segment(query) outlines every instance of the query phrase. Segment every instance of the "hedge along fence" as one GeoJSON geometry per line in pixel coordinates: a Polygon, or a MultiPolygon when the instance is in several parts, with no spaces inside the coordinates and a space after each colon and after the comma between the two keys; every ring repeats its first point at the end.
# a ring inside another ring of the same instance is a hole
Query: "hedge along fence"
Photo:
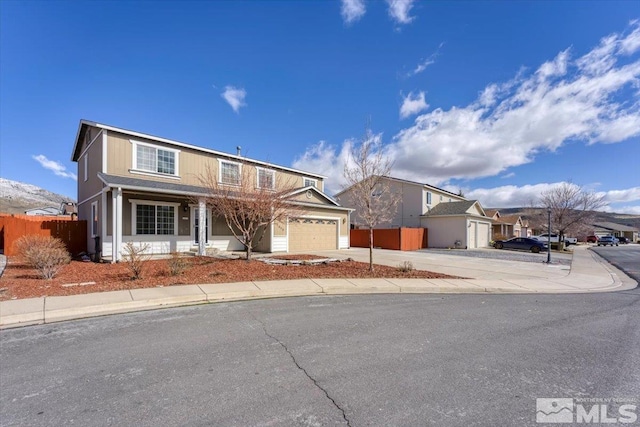
{"type": "Polygon", "coordinates": [[[0,214],[0,246],[3,250],[4,254],[10,256],[16,254],[14,246],[14,242],[24,235],[34,235],[49,236],[61,239],[65,244],[71,254],[75,255],[86,250],[87,234],[87,221],[82,221],[72,220],[72,217],[13,215],[6,215],[0,214]]]}
{"type": "MultiPolygon", "coordinates": [[[[416,250],[428,247],[428,230],[425,228],[411,228],[402,227],[390,229],[374,229],[374,247],[396,250],[409,251],[416,250]]],[[[352,229],[350,232],[350,243],[351,247],[369,247],[369,229],[352,229]]]]}

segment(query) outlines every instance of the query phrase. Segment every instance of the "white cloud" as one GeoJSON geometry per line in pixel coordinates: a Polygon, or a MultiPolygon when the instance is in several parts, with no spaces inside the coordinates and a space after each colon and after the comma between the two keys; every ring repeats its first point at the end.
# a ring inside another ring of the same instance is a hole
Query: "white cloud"
{"type": "Polygon", "coordinates": [[[414,0],[387,0],[388,5],[389,7],[388,12],[393,21],[399,24],[407,24],[411,22],[415,17],[410,16],[410,12],[413,6],[414,0]]]}
{"type": "Polygon", "coordinates": [[[334,194],[341,190],[345,182],[343,174],[345,166],[349,160],[351,148],[354,142],[353,140],[345,140],[338,152],[336,147],[321,141],[308,149],[302,156],[296,158],[293,163],[293,167],[299,169],[319,173],[330,178],[325,181],[325,192],[329,194],[334,194]]]}
{"type": "Polygon", "coordinates": [[[617,207],[614,209],[609,211],[611,211],[617,213],[633,215],[640,215],[640,205],[636,205],[638,206],[627,206],[617,207]]]}
{"type": "Polygon", "coordinates": [[[234,111],[234,112],[238,113],[241,107],[246,106],[244,100],[246,96],[246,91],[242,88],[237,88],[233,86],[227,85],[221,95],[234,111]]]}
{"type": "MultiPolygon", "coordinates": [[[[521,68],[510,81],[487,84],[475,101],[465,106],[454,106],[447,110],[439,108],[416,117],[412,126],[402,130],[387,143],[386,150],[394,164],[393,174],[399,177],[438,185],[453,178],[468,179],[498,175],[508,168],[533,162],[538,154],[544,151],[553,152],[569,141],[581,141],[587,144],[621,142],[640,135],[640,102],[637,95],[640,84],[640,58],[627,56],[634,48],[640,27],[640,21],[632,23],[633,27],[627,34],[614,34],[603,38],[593,50],[572,62],[569,49],[561,51],[555,58],[528,72],[521,68]]],[[[316,164],[321,173],[332,165],[316,164]]],[[[323,150],[340,150],[325,144],[323,150]]],[[[327,157],[316,152],[317,159],[327,157]]]]}
{"type": "Polygon", "coordinates": [[[65,178],[69,178],[77,181],[77,175],[71,172],[67,171],[65,166],[60,163],[56,161],[50,160],[44,155],[41,154],[32,156],[32,158],[38,162],[44,168],[53,172],[55,175],[60,176],[65,178]]]}
{"type": "Polygon", "coordinates": [[[405,97],[404,97],[402,105],[400,109],[400,117],[404,119],[425,110],[429,107],[425,100],[425,92],[420,92],[416,94],[412,92],[405,97]]]}
{"type": "Polygon", "coordinates": [[[343,20],[345,24],[350,24],[357,21],[366,13],[366,9],[365,5],[364,0],[341,0],[341,13],[343,20]]]}
{"type": "MultiPolygon", "coordinates": [[[[484,207],[499,207],[503,208],[514,207],[522,207],[529,206],[539,198],[540,194],[557,186],[563,184],[561,181],[554,183],[542,183],[521,186],[509,185],[492,188],[479,188],[465,191],[465,196],[469,199],[478,199],[484,207]]],[[[602,210],[624,213],[619,207],[611,206],[617,204],[634,202],[640,200],[640,187],[633,187],[628,189],[618,190],[611,190],[604,192],[596,192],[596,195],[603,197],[606,204],[602,210]]]]}
{"type": "Polygon", "coordinates": [[[501,179],[505,179],[513,177],[516,175],[515,172],[512,172],[508,173],[500,177],[501,179]]]}
{"type": "Polygon", "coordinates": [[[429,66],[435,63],[435,60],[439,54],[440,50],[444,44],[444,42],[439,45],[437,50],[427,58],[419,63],[412,71],[407,74],[407,77],[412,77],[410,76],[416,75],[424,71],[429,66]]]}

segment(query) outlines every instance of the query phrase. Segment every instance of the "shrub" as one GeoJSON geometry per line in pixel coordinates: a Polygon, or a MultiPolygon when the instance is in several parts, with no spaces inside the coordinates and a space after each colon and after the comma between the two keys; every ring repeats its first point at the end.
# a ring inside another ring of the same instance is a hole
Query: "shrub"
{"type": "Polygon", "coordinates": [[[71,258],[63,242],[59,239],[48,236],[30,235],[24,235],[15,242],[15,248],[18,254],[23,257],[28,264],[39,272],[44,279],[51,280],[59,271],[62,267],[70,262],[71,258]]]}
{"type": "Polygon", "coordinates": [[[136,280],[142,278],[142,274],[147,261],[150,259],[150,255],[145,252],[150,248],[148,244],[137,245],[132,242],[127,242],[123,251],[123,258],[132,275],[132,279],[136,280]]]}
{"type": "Polygon", "coordinates": [[[408,261],[404,261],[404,262],[398,265],[397,268],[400,271],[404,273],[410,272],[414,270],[414,266],[413,266],[412,262],[408,261]]]}
{"type": "Polygon", "coordinates": [[[169,271],[172,276],[176,276],[182,274],[188,267],[188,263],[187,259],[183,257],[180,253],[176,252],[172,252],[168,261],[169,271]]]}

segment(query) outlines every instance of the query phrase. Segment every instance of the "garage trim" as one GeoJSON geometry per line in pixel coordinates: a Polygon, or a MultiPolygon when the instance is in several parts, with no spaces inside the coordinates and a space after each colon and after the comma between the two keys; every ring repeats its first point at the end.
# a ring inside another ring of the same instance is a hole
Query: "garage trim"
{"type": "Polygon", "coordinates": [[[314,215],[299,215],[301,216],[289,217],[287,218],[286,229],[286,234],[287,238],[286,240],[287,250],[287,254],[290,250],[290,243],[289,245],[291,235],[290,234],[289,223],[291,219],[297,218],[306,219],[325,220],[336,221],[337,226],[336,229],[336,243],[335,250],[339,249],[340,236],[341,228],[341,218],[339,217],[324,216],[314,215]]]}

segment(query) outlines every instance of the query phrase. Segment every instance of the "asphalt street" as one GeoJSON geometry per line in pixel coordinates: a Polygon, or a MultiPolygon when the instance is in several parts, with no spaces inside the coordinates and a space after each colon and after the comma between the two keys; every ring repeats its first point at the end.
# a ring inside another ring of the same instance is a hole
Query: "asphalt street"
{"type": "Polygon", "coordinates": [[[123,315],[0,331],[0,418],[2,426],[125,425],[148,426],[347,425],[354,426],[435,425],[439,426],[536,425],[536,398],[639,398],[640,390],[640,291],[636,290],[616,293],[556,295],[381,295],[290,298],[214,304],[123,315]]]}
{"type": "Polygon", "coordinates": [[[640,245],[636,244],[624,244],[626,245],[603,247],[595,246],[591,248],[593,250],[609,262],[625,272],[629,276],[633,278],[636,282],[640,283],[640,245]]]}

